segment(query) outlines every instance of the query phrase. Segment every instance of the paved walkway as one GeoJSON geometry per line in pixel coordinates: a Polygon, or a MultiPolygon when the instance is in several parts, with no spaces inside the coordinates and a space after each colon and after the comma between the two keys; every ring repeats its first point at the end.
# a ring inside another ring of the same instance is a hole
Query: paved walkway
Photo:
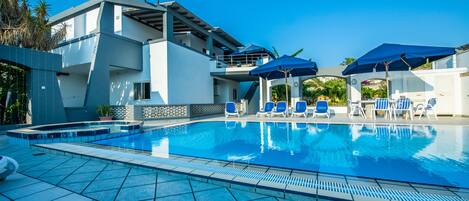
{"type": "Polygon", "coordinates": [[[28,148],[9,144],[6,136],[0,136],[0,154],[9,156],[17,160],[20,165],[19,174],[9,178],[4,182],[0,182],[0,200],[59,200],[64,199],[77,201],[90,199],[101,200],[201,200],[278,200],[280,199],[256,193],[232,189],[192,179],[187,177],[149,169],[98,160],[78,158],[67,155],[59,155],[39,152],[28,148]],[[22,180],[20,183],[15,180],[22,180]]]}
{"type": "Polygon", "coordinates": [[[381,124],[385,123],[396,124],[415,124],[438,125],[465,125],[469,126],[469,117],[458,117],[442,116],[437,119],[428,119],[423,116],[421,120],[417,117],[412,120],[408,120],[400,118],[397,118],[397,120],[391,120],[383,118],[371,119],[364,119],[359,117],[355,117],[351,119],[344,114],[340,114],[333,116],[329,119],[320,117],[316,118],[309,117],[307,118],[297,117],[293,118],[273,117],[272,118],[266,117],[257,117],[254,115],[246,115],[239,117],[234,117],[226,118],[222,115],[216,115],[208,117],[204,117],[189,119],[167,120],[149,120],[144,122],[144,127],[148,128],[169,125],[178,123],[182,123],[191,121],[255,121],[253,122],[262,121],[273,121],[290,122],[313,123],[328,123],[345,124],[354,123],[361,124],[374,123],[381,124]]]}

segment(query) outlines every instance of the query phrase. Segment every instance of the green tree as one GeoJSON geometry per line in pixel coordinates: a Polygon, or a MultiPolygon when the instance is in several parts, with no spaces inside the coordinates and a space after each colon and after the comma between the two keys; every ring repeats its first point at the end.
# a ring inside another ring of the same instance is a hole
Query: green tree
{"type": "MultiPolygon", "coordinates": [[[[4,45],[15,46],[45,51],[48,51],[56,47],[59,42],[62,41],[66,34],[66,26],[63,24],[58,26],[57,30],[52,30],[51,26],[48,22],[48,12],[49,6],[45,0],[41,0],[34,8],[30,9],[26,0],[0,0],[0,43],[4,45]]],[[[0,62],[0,124],[24,123],[27,110],[27,102],[25,80],[25,70],[16,66],[0,62]]]]}
{"type": "Polygon", "coordinates": [[[66,34],[66,26],[63,24],[59,26],[56,30],[52,30],[51,26],[48,22],[48,14],[49,4],[47,4],[45,0],[40,0],[38,4],[31,10],[26,0],[18,1],[20,0],[0,0],[0,43],[6,45],[28,48],[47,51],[55,47],[61,41],[62,41],[66,34]]]}
{"type": "Polygon", "coordinates": [[[344,59],[343,63],[342,61],[340,65],[345,66],[346,66],[354,62],[356,59],[351,57],[348,57],[344,58],[344,59]]]}
{"type": "Polygon", "coordinates": [[[324,99],[329,100],[331,105],[346,105],[346,83],[345,79],[335,78],[327,78],[329,79],[321,78],[311,78],[303,82],[303,99],[307,101],[309,105],[310,104],[314,104],[319,99],[324,99]]]}
{"type": "Polygon", "coordinates": [[[378,98],[386,98],[387,96],[387,87],[385,81],[382,81],[379,85],[378,87],[372,87],[365,85],[367,84],[362,84],[361,91],[362,100],[366,100],[378,98]]]}
{"type": "MultiPolygon", "coordinates": [[[[276,59],[277,59],[281,57],[280,53],[279,53],[275,47],[272,47],[272,52],[275,60],[276,59]]],[[[303,52],[304,48],[302,48],[296,51],[292,54],[289,56],[296,57],[298,55],[303,52]]]]}
{"type": "MultiPolygon", "coordinates": [[[[285,86],[283,85],[272,86],[272,101],[276,102],[280,101],[284,101],[286,100],[285,96],[286,94],[285,90],[285,86]]],[[[289,95],[288,100],[289,105],[291,102],[291,98],[289,95]]],[[[289,91],[291,90],[290,86],[289,85],[287,86],[289,91]]]]}

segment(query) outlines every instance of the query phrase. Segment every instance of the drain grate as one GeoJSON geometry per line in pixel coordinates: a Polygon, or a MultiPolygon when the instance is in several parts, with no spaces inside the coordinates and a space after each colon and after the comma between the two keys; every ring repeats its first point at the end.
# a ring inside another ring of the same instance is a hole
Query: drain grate
{"type": "Polygon", "coordinates": [[[192,163],[184,161],[164,158],[158,158],[144,155],[128,153],[117,151],[94,148],[68,144],[55,144],[60,146],[48,145],[43,145],[43,147],[72,152],[78,151],[82,152],[86,150],[86,153],[94,153],[92,154],[85,154],[91,157],[95,154],[99,153],[106,154],[117,154],[121,157],[134,159],[170,165],[174,166],[194,169],[246,178],[273,182],[310,188],[351,194],[390,200],[415,201],[466,201],[468,200],[453,196],[405,191],[390,189],[383,189],[378,187],[348,184],[326,181],[320,181],[311,179],[272,174],[248,170],[244,170],[228,167],[213,166],[197,163],[192,163]]]}

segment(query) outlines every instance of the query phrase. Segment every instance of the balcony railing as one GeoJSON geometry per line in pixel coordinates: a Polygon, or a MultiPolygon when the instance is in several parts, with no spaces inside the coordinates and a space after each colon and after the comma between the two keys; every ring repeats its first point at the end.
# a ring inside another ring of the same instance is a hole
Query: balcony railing
{"type": "Polygon", "coordinates": [[[258,66],[264,64],[269,61],[270,57],[269,54],[263,53],[257,53],[255,54],[231,55],[222,55],[216,56],[217,66],[217,68],[227,68],[246,67],[251,67],[258,66]]]}

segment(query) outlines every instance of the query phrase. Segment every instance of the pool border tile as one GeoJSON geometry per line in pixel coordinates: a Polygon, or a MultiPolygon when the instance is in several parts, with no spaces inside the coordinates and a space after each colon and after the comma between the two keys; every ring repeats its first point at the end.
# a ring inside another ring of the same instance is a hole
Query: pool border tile
{"type": "MultiPolygon", "coordinates": [[[[286,198],[286,193],[299,194],[297,195],[311,196],[311,191],[298,192],[298,190],[291,189],[287,189],[289,184],[275,186],[275,180],[282,181],[288,181],[288,177],[277,175],[277,176],[270,174],[232,168],[226,166],[212,166],[219,171],[228,171],[229,168],[235,171],[239,171],[255,177],[261,175],[274,176],[272,181],[266,180],[261,183],[263,179],[254,185],[251,183],[244,183],[240,180],[241,176],[230,177],[223,173],[221,174],[214,172],[205,172],[205,174],[198,174],[195,169],[189,172],[185,172],[177,171],[178,167],[160,162],[147,162],[142,164],[136,163],[132,163],[132,159],[125,162],[118,161],[121,163],[136,166],[153,168],[167,172],[171,174],[186,175],[186,177],[200,177],[202,181],[232,188],[235,185],[249,186],[248,190],[262,193],[282,198],[286,198]]],[[[426,197],[450,200],[463,200],[457,194],[453,193],[456,196],[443,196],[423,193],[401,192],[391,189],[385,189],[376,188],[369,192],[365,191],[356,185],[338,184],[327,182],[302,178],[292,178],[290,182],[294,182],[300,185],[305,185],[309,182],[313,182],[310,187],[317,188],[317,198],[331,198],[330,196],[335,199],[349,199],[348,194],[353,198],[352,195],[370,197],[383,198],[381,194],[377,194],[373,191],[382,191],[388,193],[395,193],[391,196],[409,196],[409,195],[426,197]],[[347,194],[344,190],[352,192],[347,194]]],[[[78,144],[60,143],[62,144],[44,145],[34,145],[36,146],[51,150],[52,149],[58,152],[69,152],[75,155],[74,152],[81,153],[82,157],[93,158],[97,160],[114,161],[107,158],[102,158],[93,156],[94,151],[89,151],[93,149],[99,152],[115,152],[124,154],[136,154],[140,157],[152,157],[146,154],[139,155],[138,152],[128,153],[121,150],[112,150],[100,149],[95,147],[85,146],[78,144]],[[72,145],[74,149],[70,149],[72,145]],[[82,149],[89,149],[87,151],[82,149]]],[[[187,160],[179,161],[175,158],[164,160],[174,160],[181,164],[183,163],[195,165],[203,165],[205,164],[187,162],[187,160]]],[[[332,177],[344,178],[346,181],[345,176],[336,175],[332,175],[332,177]]],[[[323,176],[330,176],[330,174],[325,174],[319,173],[323,176]]],[[[369,189],[371,187],[364,187],[369,189]]],[[[236,187],[232,189],[237,189],[236,187]]]]}

